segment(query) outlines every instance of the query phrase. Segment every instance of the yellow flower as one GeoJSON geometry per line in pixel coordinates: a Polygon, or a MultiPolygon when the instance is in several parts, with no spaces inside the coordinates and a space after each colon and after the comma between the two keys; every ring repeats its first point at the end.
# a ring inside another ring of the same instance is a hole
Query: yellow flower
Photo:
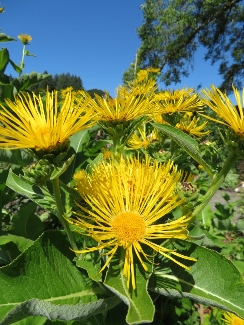
{"type": "Polygon", "coordinates": [[[20,40],[24,45],[28,45],[32,39],[32,37],[30,35],[26,34],[22,34],[18,35],[18,37],[20,40]]]}
{"type": "Polygon", "coordinates": [[[178,112],[182,112],[193,111],[198,110],[202,108],[202,103],[197,94],[195,93],[193,88],[185,88],[185,89],[159,92],[155,98],[159,101],[159,105],[161,109],[160,114],[172,114],[178,112]]]}
{"type": "Polygon", "coordinates": [[[0,123],[4,126],[0,126],[0,148],[5,149],[13,149],[28,148],[38,150],[50,151],[63,144],[67,141],[70,136],[77,132],[94,124],[92,117],[94,113],[90,104],[89,98],[85,99],[74,107],[73,106],[74,99],[71,92],[67,93],[65,98],[60,107],[58,104],[58,92],[56,91],[51,93],[47,91],[45,101],[41,96],[37,96],[33,93],[32,95],[19,94],[13,103],[10,99],[6,100],[7,107],[2,106],[0,113],[0,123]]]}
{"type": "Polygon", "coordinates": [[[244,320],[233,314],[229,312],[225,312],[224,315],[224,319],[222,319],[225,323],[227,325],[244,325],[244,320]]]}
{"type": "Polygon", "coordinates": [[[242,101],[240,94],[237,89],[233,87],[235,98],[237,103],[237,107],[233,104],[227,95],[223,93],[212,85],[212,90],[206,89],[208,90],[202,90],[203,96],[204,96],[202,101],[212,109],[217,115],[222,120],[215,119],[204,115],[205,117],[210,119],[216,122],[226,125],[232,129],[239,136],[244,137],[244,116],[243,112],[244,100],[244,88],[242,95],[242,101]]]}
{"type": "Polygon", "coordinates": [[[105,160],[107,160],[111,158],[112,156],[112,152],[106,148],[104,146],[101,151],[102,151],[104,161],[105,160]]]}
{"type": "Polygon", "coordinates": [[[158,108],[154,101],[155,95],[155,91],[157,88],[155,80],[144,78],[146,77],[138,72],[139,78],[133,82],[125,86],[120,86],[116,89],[117,95],[115,98],[111,98],[107,92],[105,97],[102,97],[96,94],[95,93],[96,100],[94,106],[96,112],[100,121],[109,122],[114,121],[121,122],[130,121],[138,117],[155,114],[158,110],[158,108]]]}
{"type": "Polygon", "coordinates": [[[159,138],[157,134],[154,130],[148,134],[147,135],[144,128],[140,128],[138,129],[140,136],[138,134],[134,133],[130,138],[128,141],[128,146],[132,148],[133,149],[147,148],[153,141],[155,141],[159,140],[159,138]]]}
{"type": "Polygon", "coordinates": [[[149,74],[151,73],[155,73],[155,74],[159,72],[159,69],[153,68],[149,68],[145,70],[142,70],[138,71],[136,78],[136,79],[133,83],[132,81],[132,85],[134,82],[138,82],[139,80],[139,82],[143,81],[143,82],[149,78],[149,74]]]}
{"type": "Polygon", "coordinates": [[[61,90],[61,94],[62,98],[65,98],[67,93],[72,92],[74,93],[74,90],[72,86],[68,87],[64,89],[61,90]]]}
{"type": "Polygon", "coordinates": [[[206,126],[207,126],[207,122],[206,121],[199,125],[198,124],[198,123],[200,119],[199,117],[197,118],[195,117],[191,118],[191,116],[186,115],[185,117],[181,119],[179,123],[176,124],[176,128],[180,129],[186,133],[199,137],[201,137],[210,133],[210,131],[203,131],[206,126]]]}
{"type": "Polygon", "coordinates": [[[165,240],[170,238],[181,239],[189,239],[187,227],[192,217],[183,216],[178,219],[171,221],[165,216],[182,203],[185,199],[179,199],[175,191],[182,175],[171,162],[163,166],[156,161],[152,165],[147,156],[145,162],[141,163],[136,158],[122,159],[118,162],[103,162],[93,169],[92,174],[85,174],[86,182],[83,173],[77,184],[78,191],[90,208],[87,209],[77,204],[83,212],[77,213],[79,217],[68,221],[77,226],[77,231],[85,235],[91,236],[99,244],[93,247],[87,247],[75,253],[85,253],[105,249],[106,261],[100,272],[107,267],[120,246],[125,252],[123,272],[127,280],[127,287],[136,288],[134,269],[134,256],[136,255],[145,271],[149,270],[143,260],[148,260],[148,256],[143,249],[144,244],[188,270],[188,267],[176,260],[174,256],[189,260],[197,261],[193,258],[182,255],[174,250],[161,246],[152,240],[165,240]]]}

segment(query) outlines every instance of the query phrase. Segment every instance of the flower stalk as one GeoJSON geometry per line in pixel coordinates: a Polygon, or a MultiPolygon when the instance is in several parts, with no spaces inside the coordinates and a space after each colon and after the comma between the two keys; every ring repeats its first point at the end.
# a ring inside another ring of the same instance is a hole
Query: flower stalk
{"type": "Polygon", "coordinates": [[[26,46],[27,45],[23,44],[22,57],[20,64],[21,73],[20,71],[19,75],[20,77],[24,68],[24,60],[25,56],[26,46]]]}
{"type": "Polygon", "coordinates": [[[61,196],[59,183],[59,179],[58,177],[54,179],[53,178],[52,182],[54,194],[57,210],[56,216],[57,216],[59,220],[67,234],[67,236],[73,250],[77,250],[78,249],[75,241],[71,231],[68,223],[64,217],[64,213],[63,206],[61,199],[61,196]]]}

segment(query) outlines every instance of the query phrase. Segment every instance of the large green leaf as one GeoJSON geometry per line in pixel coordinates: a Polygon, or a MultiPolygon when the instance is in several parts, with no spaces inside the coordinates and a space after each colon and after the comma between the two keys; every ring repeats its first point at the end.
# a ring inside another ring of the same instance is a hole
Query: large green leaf
{"type": "Polygon", "coordinates": [[[114,296],[103,299],[99,299],[98,295],[106,293],[103,289],[90,279],[72,263],[75,254],[70,250],[70,246],[66,239],[66,235],[59,231],[48,231],[41,236],[38,240],[10,264],[4,267],[0,268],[0,285],[1,289],[0,302],[0,325],[9,325],[15,322],[30,316],[44,316],[48,319],[53,320],[79,320],[88,318],[93,315],[100,313],[112,308],[120,302],[120,299],[114,296]]]}
{"type": "MultiPolygon", "coordinates": [[[[32,316],[27,318],[14,323],[13,325],[48,325],[47,322],[49,322],[45,317],[37,316],[32,316]]],[[[58,323],[61,325],[61,324],[64,325],[64,323],[62,322],[58,323]]],[[[56,323],[50,323],[54,325],[56,323]]]]}
{"type": "Polygon", "coordinates": [[[12,235],[8,233],[1,232],[0,239],[0,266],[6,265],[10,263],[14,259],[18,256],[31,245],[32,245],[33,241],[29,239],[20,236],[12,235]]]}
{"type": "MultiPolygon", "coordinates": [[[[136,289],[128,289],[126,283],[126,279],[123,273],[124,259],[120,259],[120,253],[119,249],[113,258],[110,263],[106,277],[104,283],[109,289],[113,292],[129,307],[126,319],[127,324],[138,324],[149,323],[153,321],[154,316],[155,308],[149,295],[147,289],[149,273],[147,273],[145,272],[137,258],[135,256],[135,264],[134,262],[136,281],[136,289]]],[[[149,268],[149,272],[151,268],[151,263],[145,262],[149,268]]],[[[121,247],[121,252],[123,249],[121,247]]]]}
{"type": "Polygon", "coordinates": [[[201,152],[199,148],[198,142],[190,136],[182,131],[182,130],[176,128],[170,125],[154,123],[150,123],[154,126],[153,127],[164,133],[174,141],[185,151],[196,161],[201,165],[202,165],[211,177],[214,176],[210,167],[204,160],[202,157],[201,152]]]}
{"type": "Polygon", "coordinates": [[[186,297],[194,300],[200,303],[224,309],[236,314],[240,317],[244,318],[244,284],[243,277],[234,265],[228,259],[216,252],[204,247],[199,246],[195,244],[187,242],[179,241],[179,244],[175,248],[184,255],[190,256],[196,258],[198,262],[188,262],[182,259],[182,262],[190,267],[190,271],[186,271],[175,263],[168,260],[160,261],[154,272],[156,283],[150,282],[150,289],[160,294],[170,297],[179,298],[186,297]]]}

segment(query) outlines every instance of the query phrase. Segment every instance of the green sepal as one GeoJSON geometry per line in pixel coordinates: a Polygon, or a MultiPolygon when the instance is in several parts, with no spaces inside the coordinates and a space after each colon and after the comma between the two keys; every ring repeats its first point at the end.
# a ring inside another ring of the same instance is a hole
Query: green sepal
{"type": "Polygon", "coordinates": [[[118,139],[120,139],[120,145],[124,146],[137,127],[141,122],[147,118],[143,116],[130,121],[122,121],[102,122],[100,120],[99,124],[104,130],[107,133],[113,138],[118,139]]]}
{"type": "Polygon", "coordinates": [[[201,156],[201,152],[199,148],[198,142],[193,138],[181,130],[174,127],[170,125],[165,124],[151,123],[153,127],[157,129],[165,134],[169,137],[176,143],[185,151],[196,161],[205,169],[211,178],[213,177],[213,173],[210,167],[201,156]]]}

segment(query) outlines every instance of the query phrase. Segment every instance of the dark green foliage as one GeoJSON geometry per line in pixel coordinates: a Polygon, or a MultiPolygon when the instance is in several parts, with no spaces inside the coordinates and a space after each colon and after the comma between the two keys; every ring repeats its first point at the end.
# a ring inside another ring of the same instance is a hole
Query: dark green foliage
{"type": "Polygon", "coordinates": [[[244,59],[243,42],[244,36],[244,9],[240,0],[189,0],[185,1],[179,0],[146,0],[142,7],[144,20],[143,24],[138,30],[138,34],[142,42],[137,54],[136,63],[129,68],[124,75],[124,82],[133,78],[135,64],[137,69],[149,67],[159,68],[161,72],[161,79],[166,85],[179,82],[182,76],[189,76],[189,71],[193,66],[194,54],[200,45],[206,48],[205,60],[210,60],[212,64],[219,62],[219,73],[223,76],[223,81],[221,87],[229,91],[233,82],[237,87],[241,86],[244,73],[244,59]]]}
{"type": "MultiPolygon", "coordinates": [[[[43,81],[37,84],[33,87],[31,89],[32,91],[36,91],[45,90],[48,88],[49,91],[57,90],[61,90],[71,86],[74,90],[78,90],[83,89],[82,81],[80,77],[67,73],[65,74],[63,73],[59,75],[58,74],[54,75],[49,75],[49,77],[43,81]]],[[[46,71],[43,73],[45,74],[48,72],[46,71]]]]}

